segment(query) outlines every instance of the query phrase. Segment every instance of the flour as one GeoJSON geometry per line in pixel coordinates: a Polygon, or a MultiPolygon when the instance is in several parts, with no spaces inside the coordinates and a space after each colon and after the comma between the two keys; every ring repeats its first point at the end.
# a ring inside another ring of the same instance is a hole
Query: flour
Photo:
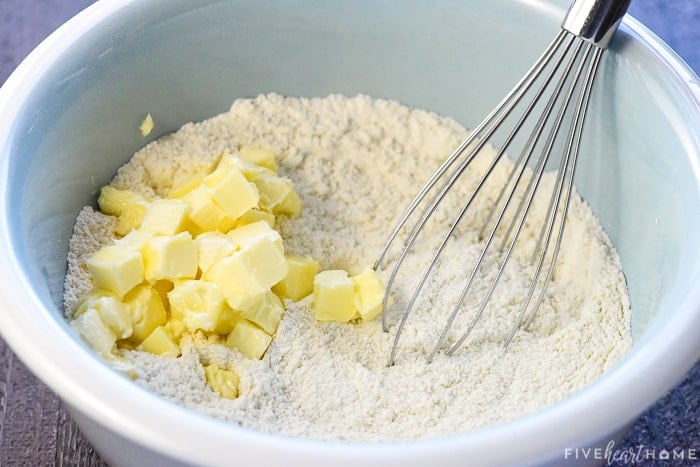
{"type": "MultiPolygon", "coordinates": [[[[619,260],[590,209],[577,195],[572,201],[566,233],[549,293],[528,330],[519,330],[506,352],[501,346],[517,315],[528,282],[523,270],[531,266],[519,253],[502,277],[503,286],[461,350],[449,358],[440,352],[430,365],[425,360],[468,273],[464,265],[478,256],[480,249],[476,233],[498,191],[489,185],[473,219],[467,219],[459,234],[464,242],[448,253],[459,261],[444,264],[435,276],[441,287],[427,287],[407,325],[394,367],[386,367],[398,311],[388,314],[392,332],[382,333],[380,319],[368,323],[342,324],[314,321],[309,296],[297,303],[286,301],[287,312],[265,357],[256,362],[201,335],[182,340],[183,356],[175,359],[134,351],[121,351],[138,368],[136,383],[182,406],[253,429],[309,438],[364,441],[417,439],[476,429],[522,416],[565,398],[610,369],[630,348],[630,309],[619,260]],[[202,365],[211,362],[238,372],[241,396],[235,400],[220,399],[206,386],[202,365]]],[[[322,99],[297,99],[268,95],[234,102],[231,111],[202,122],[188,124],[142,149],[117,174],[111,184],[152,198],[162,196],[197,172],[210,169],[220,151],[250,144],[271,148],[279,155],[280,172],[292,180],[303,202],[301,216],[277,222],[287,253],[309,255],[320,262],[322,269],[342,268],[356,274],[374,261],[399,213],[438,165],[462,140],[466,131],[455,121],[390,101],[332,96],[322,99]]],[[[79,215],[71,242],[65,296],[66,311],[91,286],[82,261],[110,240],[111,219],[87,207],[79,215]]],[[[411,258],[419,263],[428,259],[449,224],[445,213],[456,213],[460,196],[445,201],[447,209],[428,225],[411,258]]],[[[476,312],[477,300],[469,300],[447,340],[455,343],[476,312]]],[[[394,292],[399,308],[414,287],[409,279],[416,273],[411,265],[394,292]]],[[[540,230],[526,226],[523,244],[535,242],[540,230]]],[[[485,277],[492,278],[496,270],[496,259],[487,258],[485,277]]],[[[545,215],[541,209],[531,214],[533,227],[545,215]]],[[[465,176],[473,186],[478,166],[465,176]]],[[[475,295],[484,294],[484,285],[476,285],[475,295]]],[[[495,174],[503,181],[506,172],[495,174]]]]}

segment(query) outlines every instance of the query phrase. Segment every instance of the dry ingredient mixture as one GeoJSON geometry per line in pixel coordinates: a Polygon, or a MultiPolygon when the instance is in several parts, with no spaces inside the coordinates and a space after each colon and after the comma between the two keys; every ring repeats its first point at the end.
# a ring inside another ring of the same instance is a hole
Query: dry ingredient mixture
{"type": "MultiPolygon", "coordinates": [[[[528,330],[519,330],[506,352],[501,345],[518,312],[518,304],[529,284],[517,270],[528,265],[522,257],[503,275],[504,286],[461,351],[450,357],[439,354],[430,365],[424,360],[445,317],[440,310],[458,294],[467,271],[455,263],[438,272],[444,287],[427,291],[423,299],[429,306],[409,320],[394,367],[386,367],[393,332],[382,333],[380,319],[355,323],[318,322],[311,311],[311,295],[296,303],[285,300],[286,311],[269,349],[261,360],[254,360],[203,336],[182,339],[182,357],[164,357],[134,350],[121,350],[121,354],[136,367],[136,383],[180,405],[252,429],[318,439],[369,441],[418,439],[466,431],[516,418],[558,401],[599,377],[631,349],[629,301],[619,259],[590,209],[577,195],[573,197],[563,244],[548,296],[528,330]],[[240,396],[232,401],[218,396],[206,384],[202,362],[233,370],[240,378],[240,396]]],[[[302,202],[301,215],[277,221],[287,253],[312,256],[323,269],[342,269],[358,274],[374,261],[400,211],[439,164],[462,141],[466,130],[455,121],[393,102],[364,96],[297,99],[272,94],[234,102],[230,111],[199,123],[191,123],[143,148],[119,170],[111,185],[153,198],[164,196],[223,151],[251,144],[271,148],[278,156],[279,172],[291,178],[302,202]]],[[[86,258],[114,240],[114,218],[87,207],[80,212],[71,241],[64,299],[67,311],[92,287],[85,265],[86,258]]],[[[426,243],[418,245],[414,254],[419,257],[432,253],[431,239],[442,236],[450,219],[439,218],[427,226],[426,243]]],[[[462,251],[465,256],[478,256],[479,240],[472,231],[480,225],[477,219],[468,222],[462,235],[472,243],[462,251]]],[[[498,196],[497,187],[488,187],[481,211],[498,196]]],[[[465,317],[448,338],[454,342],[468,321],[465,317]]],[[[399,306],[411,287],[394,291],[399,306]]],[[[524,231],[526,241],[534,241],[540,230],[524,231]]],[[[534,212],[532,224],[537,225],[544,212],[534,212]]]]}

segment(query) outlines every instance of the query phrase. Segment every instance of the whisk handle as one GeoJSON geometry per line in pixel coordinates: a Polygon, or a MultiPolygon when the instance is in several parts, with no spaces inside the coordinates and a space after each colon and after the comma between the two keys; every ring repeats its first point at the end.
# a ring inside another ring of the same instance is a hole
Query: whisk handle
{"type": "Polygon", "coordinates": [[[601,48],[606,48],[627,10],[631,0],[575,0],[571,6],[562,24],[562,28],[601,48]]]}

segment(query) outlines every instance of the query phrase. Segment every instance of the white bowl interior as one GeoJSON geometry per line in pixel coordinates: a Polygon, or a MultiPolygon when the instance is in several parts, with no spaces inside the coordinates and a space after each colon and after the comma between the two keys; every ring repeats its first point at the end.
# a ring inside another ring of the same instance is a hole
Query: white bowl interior
{"type": "MultiPolygon", "coordinates": [[[[96,192],[139,147],[183,124],[227,110],[234,99],[270,92],[296,96],[362,93],[394,100],[454,117],[468,127],[474,127],[520,77],[556,33],[568,1],[445,1],[437,8],[432,2],[415,0],[399,3],[386,1],[338,2],[299,0],[291,2],[156,0],[150,2],[102,1],[58,33],[63,37],[36,53],[47,61],[26,64],[23,70],[35,72],[26,88],[11,79],[10,85],[24,93],[15,121],[0,131],[0,149],[5,171],[3,219],[20,272],[33,286],[33,297],[63,329],[61,298],[68,242],[77,211],[95,200],[96,192]],[[148,112],[154,116],[157,128],[146,140],[139,133],[138,124],[148,112]],[[50,46],[57,58],[47,59],[50,46]]],[[[700,235],[700,203],[699,178],[700,118],[697,99],[663,56],[641,41],[637,31],[624,25],[606,56],[594,92],[575,184],[595,211],[621,257],[632,301],[634,353],[647,352],[659,332],[693,303],[700,274],[696,243],[700,235]]]]}

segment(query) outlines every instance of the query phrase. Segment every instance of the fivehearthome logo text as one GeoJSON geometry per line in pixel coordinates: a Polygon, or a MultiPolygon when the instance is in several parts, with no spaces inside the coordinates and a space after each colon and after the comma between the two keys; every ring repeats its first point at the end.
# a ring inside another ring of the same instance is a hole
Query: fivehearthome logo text
{"type": "Polygon", "coordinates": [[[700,460],[700,453],[698,449],[694,448],[670,447],[656,448],[643,445],[624,447],[616,447],[615,442],[611,440],[604,448],[564,448],[564,460],[589,461],[593,460],[598,461],[604,460],[608,465],[617,464],[628,465],[641,464],[656,461],[696,461],[700,460]]]}

